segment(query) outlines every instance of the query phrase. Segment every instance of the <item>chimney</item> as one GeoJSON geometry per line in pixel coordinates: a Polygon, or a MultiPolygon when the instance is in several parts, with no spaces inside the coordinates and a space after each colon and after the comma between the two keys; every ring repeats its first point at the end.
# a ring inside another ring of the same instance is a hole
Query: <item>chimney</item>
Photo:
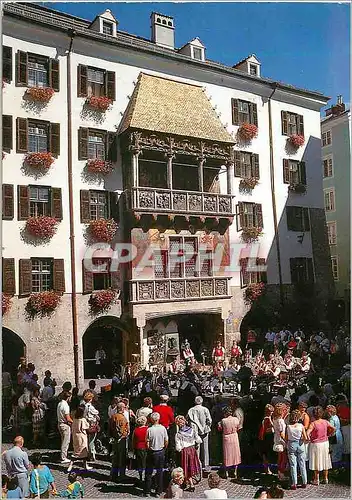
{"type": "Polygon", "coordinates": [[[337,98],[337,104],[326,110],[325,113],[326,116],[337,116],[341,114],[345,111],[345,105],[342,101],[342,95],[338,95],[337,98]]]}
{"type": "Polygon", "coordinates": [[[174,41],[174,21],[172,17],[171,17],[154,12],[152,12],[151,17],[151,36],[152,42],[159,46],[168,48],[173,49],[175,48],[174,41]]]}

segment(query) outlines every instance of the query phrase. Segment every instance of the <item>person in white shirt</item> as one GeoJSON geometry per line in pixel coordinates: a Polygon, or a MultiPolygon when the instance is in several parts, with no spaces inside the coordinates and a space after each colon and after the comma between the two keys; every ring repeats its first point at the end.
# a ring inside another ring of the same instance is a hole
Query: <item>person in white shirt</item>
{"type": "Polygon", "coordinates": [[[208,484],[210,489],[204,491],[204,497],[210,499],[226,499],[228,498],[226,490],[219,489],[220,482],[221,482],[220,476],[215,472],[211,472],[208,477],[208,484]]]}
{"type": "Polygon", "coordinates": [[[202,406],[203,402],[203,398],[200,396],[195,397],[195,406],[191,408],[188,412],[188,417],[191,423],[196,429],[200,438],[202,439],[202,443],[200,443],[199,451],[198,456],[199,456],[204,470],[209,470],[209,434],[211,430],[212,419],[208,408],[202,406]]]}
{"type": "Polygon", "coordinates": [[[70,415],[69,401],[71,397],[71,392],[64,391],[61,395],[61,400],[57,407],[57,414],[58,428],[60,433],[61,439],[61,464],[69,464],[70,462],[67,456],[69,446],[71,438],[71,429],[72,419],[70,415]]]}

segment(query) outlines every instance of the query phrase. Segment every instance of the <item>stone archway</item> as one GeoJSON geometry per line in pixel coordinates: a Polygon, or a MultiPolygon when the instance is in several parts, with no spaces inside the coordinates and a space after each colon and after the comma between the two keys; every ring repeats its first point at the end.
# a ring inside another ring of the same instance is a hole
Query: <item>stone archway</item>
{"type": "Polygon", "coordinates": [[[16,377],[17,373],[17,368],[19,364],[19,359],[26,356],[26,346],[23,340],[16,333],[9,329],[3,326],[2,331],[2,353],[3,371],[6,371],[10,373],[12,377],[16,377]]]}
{"type": "Polygon", "coordinates": [[[114,370],[114,364],[118,364],[125,363],[127,355],[127,333],[124,328],[123,324],[120,319],[112,316],[103,316],[92,322],[87,328],[82,338],[83,354],[83,371],[85,379],[91,378],[95,378],[100,371],[99,375],[103,375],[107,378],[111,378],[114,370]],[[103,368],[96,365],[95,358],[95,354],[101,345],[106,355],[106,360],[103,368]]]}

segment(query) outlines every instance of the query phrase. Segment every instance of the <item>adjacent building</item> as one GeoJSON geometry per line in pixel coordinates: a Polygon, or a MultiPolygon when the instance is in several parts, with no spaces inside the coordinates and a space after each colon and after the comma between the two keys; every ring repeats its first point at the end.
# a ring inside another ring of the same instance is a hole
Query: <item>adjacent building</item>
{"type": "Polygon", "coordinates": [[[108,9],[91,22],[33,4],[3,4],[3,288],[6,300],[3,327],[4,363],[11,369],[22,354],[35,363],[39,374],[49,367],[57,379],[76,379],[77,384],[94,375],[97,351],[101,346],[108,357],[103,370],[110,376],[112,360],[135,361],[146,367],[171,360],[186,337],[197,354],[209,352],[218,337],[228,347],[248,322],[255,320],[256,293],[265,287],[266,309],[274,319],[295,322],[315,317],[323,320],[333,288],[322,184],[320,126],[320,110],[329,100],[322,94],[265,79],[259,59],[253,54],[231,67],[207,59],[205,46],[198,37],[177,49],[173,38],[177,27],[174,18],[154,12],[151,16],[151,40],[122,32],[115,16],[108,9]],[[120,254],[121,265],[116,265],[116,250],[126,245],[120,254]]]}
{"type": "Polygon", "coordinates": [[[322,120],[321,124],[324,200],[333,275],[336,295],[332,315],[336,322],[349,318],[350,302],[350,180],[351,158],[350,144],[351,130],[351,114],[342,101],[342,96],[338,96],[337,103],[325,111],[326,116],[322,120]]]}

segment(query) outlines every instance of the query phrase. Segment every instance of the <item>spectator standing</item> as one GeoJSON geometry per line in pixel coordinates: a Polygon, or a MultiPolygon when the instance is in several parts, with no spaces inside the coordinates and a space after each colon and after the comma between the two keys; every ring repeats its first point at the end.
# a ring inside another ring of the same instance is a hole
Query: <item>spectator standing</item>
{"type": "Polygon", "coordinates": [[[273,419],[274,439],[274,445],[273,449],[278,453],[278,476],[279,480],[284,480],[284,473],[286,469],[286,459],[285,446],[286,448],[285,437],[286,425],[284,419],[285,409],[285,405],[281,403],[275,404],[272,421],[273,419]]]}
{"type": "Polygon", "coordinates": [[[328,405],[326,408],[327,417],[328,421],[335,429],[335,433],[329,437],[329,445],[330,453],[332,464],[333,469],[338,468],[339,464],[342,460],[343,450],[343,438],[341,430],[341,426],[339,417],[337,416],[337,412],[336,407],[332,405],[328,405]]]}
{"type": "Polygon", "coordinates": [[[77,408],[75,412],[71,429],[72,434],[73,446],[73,455],[69,466],[67,470],[69,472],[71,472],[74,462],[75,461],[81,459],[83,460],[86,470],[93,469],[88,464],[88,437],[87,432],[90,426],[88,421],[84,417],[85,407],[82,405],[77,408]]]}
{"type": "Polygon", "coordinates": [[[307,434],[308,438],[310,438],[309,455],[309,466],[310,470],[314,471],[314,476],[312,484],[319,485],[319,472],[323,470],[323,483],[328,485],[328,470],[332,468],[331,459],[330,460],[329,450],[328,433],[332,435],[335,431],[335,428],[326,420],[322,420],[323,414],[323,410],[319,405],[313,410],[314,422],[311,423],[308,429],[307,434]]]}
{"type": "Polygon", "coordinates": [[[264,418],[261,425],[258,438],[259,438],[261,451],[263,462],[264,469],[267,474],[272,474],[269,465],[270,461],[269,460],[272,454],[273,444],[273,427],[272,416],[274,411],[274,407],[270,404],[266,404],[264,412],[264,418]]]}
{"type": "Polygon", "coordinates": [[[64,390],[61,394],[61,400],[57,407],[57,415],[58,427],[61,439],[61,464],[69,464],[70,462],[67,455],[70,442],[71,438],[71,429],[72,419],[70,415],[70,411],[69,402],[71,397],[71,393],[64,390]]]}
{"type": "Polygon", "coordinates": [[[100,429],[99,424],[100,419],[99,412],[95,407],[93,403],[94,395],[91,390],[87,390],[84,395],[82,404],[84,405],[84,417],[87,421],[89,425],[88,431],[88,437],[89,459],[95,462],[96,458],[95,440],[100,429]]]}
{"type": "Polygon", "coordinates": [[[195,428],[198,434],[202,441],[199,448],[199,456],[202,466],[204,470],[209,470],[209,436],[211,429],[212,419],[210,414],[209,409],[203,406],[203,399],[200,395],[195,398],[195,406],[191,408],[188,412],[188,417],[191,423],[195,428]]]}
{"type": "Polygon", "coordinates": [[[132,446],[135,453],[136,459],[136,467],[138,471],[140,480],[142,483],[143,477],[143,472],[145,473],[146,466],[147,452],[147,448],[146,439],[148,427],[147,425],[147,419],[145,416],[137,417],[136,423],[137,427],[135,429],[133,433],[132,440],[132,446]]]}
{"type": "Polygon", "coordinates": [[[5,452],[3,456],[9,477],[16,477],[18,481],[18,485],[21,490],[23,497],[27,497],[29,495],[28,476],[29,463],[28,454],[23,451],[24,441],[22,436],[17,436],[13,441],[14,446],[10,449],[5,452]]]}
{"type": "Polygon", "coordinates": [[[149,397],[145,397],[143,401],[143,406],[137,410],[136,415],[136,417],[137,419],[142,416],[146,417],[148,419],[151,414],[153,411],[152,407],[153,403],[151,398],[149,397]]]}
{"type": "Polygon", "coordinates": [[[113,457],[112,462],[111,477],[113,481],[118,481],[120,478],[125,476],[126,468],[126,460],[127,450],[126,443],[129,432],[129,428],[127,420],[124,415],[125,407],[124,403],[118,403],[117,408],[117,413],[110,418],[110,435],[112,435],[114,440],[113,447],[113,457]]]}
{"type": "Polygon", "coordinates": [[[160,397],[160,401],[159,405],[154,406],[152,411],[160,414],[160,421],[159,423],[165,427],[167,431],[174,422],[174,413],[172,409],[168,404],[169,396],[163,393],[160,397]]]}
{"type": "Polygon", "coordinates": [[[307,439],[306,432],[302,423],[299,422],[300,416],[299,410],[293,410],[289,417],[289,423],[286,427],[287,451],[290,468],[291,480],[292,480],[291,489],[293,490],[297,489],[297,463],[299,467],[302,480],[302,488],[306,488],[307,484],[307,474],[305,460],[305,448],[304,443],[307,439]]]}
{"type": "Polygon", "coordinates": [[[237,477],[237,467],[241,462],[241,455],[239,441],[238,437],[237,432],[239,426],[239,422],[238,418],[233,416],[232,411],[230,407],[226,407],[224,410],[224,416],[219,424],[219,428],[222,432],[223,452],[223,464],[225,468],[226,473],[226,477],[228,477],[228,469],[234,467],[234,473],[236,479],[237,477]]]}
{"type": "Polygon", "coordinates": [[[196,450],[196,448],[202,441],[195,429],[188,425],[184,416],[180,415],[176,417],[175,422],[178,427],[178,430],[175,436],[176,451],[181,453],[181,466],[184,472],[185,481],[189,488],[189,491],[194,492],[194,481],[196,478],[201,479],[201,465],[196,450]]]}
{"type": "Polygon", "coordinates": [[[152,424],[148,429],[146,438],[147,448],[147,465],[145,477],[145,488],[144,493],[146,496],[150,496],[153,470],[156,469],[156,495],[161,495],[163,488],[163,469],[165,461],[165,451],[168,445],[168,436],[165,427],[159,424],[160,416],[157,412],[153,412],[150,417],[150,420],[152,424]]]}
{"type": "Polygon", "coordinates": [[[31,462],[33,466],[33,469],[30,474],[30,478],[29,489],[32,497],[37,498],[49,498],[49,486],[54,496],[56,493],[56,488],[53,475],[50,470],[47,466],[42,464],[42,458],[40,452],[31,456],[31,462]]]}
{"type": "Polygon", "coordinates": [[[39,440],[43,437],[45,428],[45,414],[47,407],[45,403],[41,401],[39,394],[39,389],[34,389],[33,396],[31,400],[32,414],[32,420],[33,440],[33,444],[37,444],[39,440]]]}

